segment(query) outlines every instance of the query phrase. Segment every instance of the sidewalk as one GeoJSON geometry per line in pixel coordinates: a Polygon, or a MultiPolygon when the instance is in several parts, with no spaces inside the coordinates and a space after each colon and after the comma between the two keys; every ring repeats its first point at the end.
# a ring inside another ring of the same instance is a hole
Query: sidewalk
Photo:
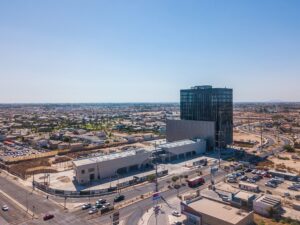
{"type": "Polygon", "coordinates": [[[149,208],[151,209],[148,209],[146,213],[142,216],[138,223],[138,225],[148,225],[148,223],[151,217],[154,213],[153,208],[149,208]]]}
{"type": "MultiPolygon", "coordinates": [[[[168,199],[168,204],[166,204],[166,203],[162,201],[158,204],[160,207],[160,211],[158,217],[157,217],[159,225],[170,225],[174,223],[176,221],[182,221],[186,218],[183,215],[179,217],[172,216],[172,212],[175,210],[179,212],[180,212],[180,201],[181,200],[176,197],[172,197],[174,198],[168,199]],[[173,208],[171,208],[167,205],[169,204],[173,208]]],[[[151,208],[150,208],[146,211],[140,219],[138,223],[138,225],[154,225],[156,224],[154,211],[152,206],[151,208]]]]}

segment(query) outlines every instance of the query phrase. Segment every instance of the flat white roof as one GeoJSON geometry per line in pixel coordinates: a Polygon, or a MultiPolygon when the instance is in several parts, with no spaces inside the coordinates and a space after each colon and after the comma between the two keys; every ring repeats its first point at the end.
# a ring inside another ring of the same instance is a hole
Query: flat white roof
{"type": "Polygon", "coordinates": [[[248,212],[242,211],[240,209],[232,207],[228,205],[218,202],[204,198],[201,199],[196,201],[189,204],[188,206],[192,208],[196,211],[204,214],[218,219],[224,221],[228,222],[232,224],[236,224],[249,215],[252,212],[248,212]]]}
{"type": "Polygon", "coordinates": [[[145,152],[145,150],[141,149],[137,150],[134,150],[126,151],[118,153],[115,153],[107,155],[100,156],[88,158],[75,160],[73,162],[76,167],[84,165],[87,165],[101,162],[106,161],[114,160],[115,159],[119,158],[123,158],[135,155],[139,152],[145,152]]]}
{"type": "Polygon", "coordinates": [[[170,143],[163,144],[158,147],[162,148],[171,148],[183,146],[196,143],[196,142],[192,140],[186,139],[187,140],[183,140],[172,142],[168,142],[170,143]]]}
{"type": "Polygon", "coordinates": [[[255,202],[261,202],[267,205],[273,206],[272,207],[280,204],[281,202],[281,200],[280,199],[273,196],[267,195],[262,195],[262,196],[256,199],[255,202]]]}
{"type": "Polygon", "coordinates": [[[247,200],[255,195],[252,193],[247,192],[243,191],[238,192],[235,196],[237,198],[241,199],[245,201],[249,201],[247,200]]]}

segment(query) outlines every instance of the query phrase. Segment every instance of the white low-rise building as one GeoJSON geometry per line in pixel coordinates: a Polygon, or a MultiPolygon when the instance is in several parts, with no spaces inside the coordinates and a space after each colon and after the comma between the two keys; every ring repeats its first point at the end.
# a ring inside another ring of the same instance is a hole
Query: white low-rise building
{"type": "Polygon", "coordinates": [[[183,159],[187,157],[188,157],[205,153],[207,147],[206,146],[206,140],[202,139],[197,139],[196,141],[190,140],[184,140],[166,143],[159,146],[159,148],[163,150],[165,152],[167,161],[170,161],[178,159],[183,159]]]}
{"type": "Polygon", "coordinates": [[[151,151],[147,151],[143,149],[134,150],[117,153],[96,157],[77,160],[73,161],[73,166],[75,174],[75,178],[78,183],[83,184],[91,182],[91,181],[113,177],[121,174],[125,174],[128,172],[138,170],[150,166],[150,159],[151,151]]]}
{"type": "Polygon", "coordinates": [[[269,217],[271,212],[273,211],[274,212],[281,209],[281,203],[280,199],[273,196],[267,195],[262,195],[253,202],[253,210],[258,214],[269,217]]]}

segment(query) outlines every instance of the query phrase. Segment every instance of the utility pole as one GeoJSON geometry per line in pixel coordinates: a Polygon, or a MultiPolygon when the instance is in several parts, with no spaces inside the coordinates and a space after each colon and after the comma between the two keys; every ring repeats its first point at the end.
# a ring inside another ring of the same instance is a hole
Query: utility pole
{"type": "Polygon", "coordinates": [[[260,131],[261,135],[261,152],[263,149],[263,134],[262,123],[262,121],[260,125],[260,129],[261,133],[260,131]]]}
{"type": "Polygon", "coordinates": [[[66,206],[67,196],[65,196],[64,201],[64,209],[66,209],[66,206]]]}
{"type": "MultiPolygon", "coordinates": [[[[155,191],[158,192],[158,169],[157,160],[157,156],[156,154],[155,156],[155,177],[156,175],[155,184],[155,191]]],[[[155,153],[157,154],[157,150],[156,143],[155,141],[155,153]]]]}
{"type": "MultiPolygon", "coordinates": [[[[156,141],[155,143],[155,147],[154,156],[152,156],[153,163],[155,164],[155,193],[158,194],[159,194],[158,191],[159,191],[158,184],[158,174],[157,157],[157,150],[156,141]]],[[[159,211],[158,200],[154,200],[155,202],[154,210],[155,214],[155,217],[156,225],[158,224],[158,219],[159,211]]]]}
{"type": "Polygon", "coordinates": [[[28,212],[28,192],[26,190],[26,212],[28,212]]]}
{"type": "MultiPolygon", "coordinates": [[[[263,128],[262,117],[260,120],[260,128],[261,140],[261,144],[260,149],[262,152],[263,148],[263,128]]],[[[263,112],[263,108],[261,108],[262,110],[262,114],[263,112]]]]}
{"type": "Polygon", "coordinates": [[[36,189],[35,188],[35,181],[34,176],[35,172],[33,170],[33,177],[32,190],[36,189]]]}
{"type": "Polygon", "coordinates": [[[221,137],[223,132],[221,128],[222,126],[222,111],[219,111],[219,120],[218,124],[219,128],[218,135],[218,151],[219,165],[219,169],[221,165],[221,145],[223,141],[222,142],[222,137],[221,137]]]}

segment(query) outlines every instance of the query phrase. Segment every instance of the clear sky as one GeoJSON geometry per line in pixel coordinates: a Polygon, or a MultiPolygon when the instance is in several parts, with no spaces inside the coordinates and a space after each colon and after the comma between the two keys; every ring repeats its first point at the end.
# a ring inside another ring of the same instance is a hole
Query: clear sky
{"type": "Polygon", "coordinates": [[[58,0],[0,0],[0,103],[31,102],[173,102],[179,101],[179,90],[190,86],[208,84],[219,87],[229,87],[234,88],[234,101],[264,101],[275,100],[300,101],[300,0],[206,0],[119,0],[94,1],[58,0]]]}

